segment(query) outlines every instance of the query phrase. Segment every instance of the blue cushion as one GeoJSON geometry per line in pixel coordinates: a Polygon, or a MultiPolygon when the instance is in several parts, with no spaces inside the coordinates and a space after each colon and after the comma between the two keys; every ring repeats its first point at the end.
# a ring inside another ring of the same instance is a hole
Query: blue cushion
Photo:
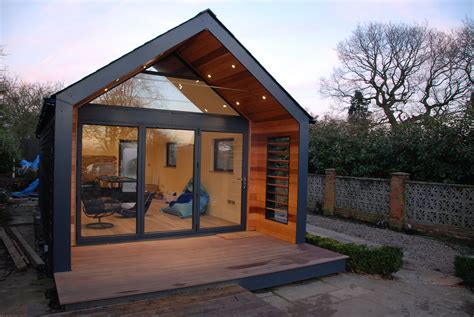
{"type": "Polygon", "coordinates": [[[190,202],[186,203],[175,203],[173,206],[161,208],[161,211],[183,218],[187,218],[192,216],[192,209],[193,205],[191,200],[190,202]]]}

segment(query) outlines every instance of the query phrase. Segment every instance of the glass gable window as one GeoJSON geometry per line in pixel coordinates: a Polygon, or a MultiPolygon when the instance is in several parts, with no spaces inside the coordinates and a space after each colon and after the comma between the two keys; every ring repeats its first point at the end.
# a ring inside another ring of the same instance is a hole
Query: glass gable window
{"type": "Polygon", "coordinates": [[[128,107],[149,108],[153,109],[215,114],[239,116],[239,114],[209,86],[201,79],[186,65],[173,55],[171,55],[139,74],[118,85],[95,99],[91,103],[128,107]]]}

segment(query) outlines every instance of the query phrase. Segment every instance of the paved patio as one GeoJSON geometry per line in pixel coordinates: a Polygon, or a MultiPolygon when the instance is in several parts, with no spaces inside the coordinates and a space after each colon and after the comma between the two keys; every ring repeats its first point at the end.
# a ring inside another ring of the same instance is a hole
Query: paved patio
{"type": "Polygon", "coordinates": [[[415,272],[407,269],[403,269],[396,274],[394,280],[385,280],[375,276],[344,273],[300,283],[296,283],[262,291],[257,294],[261,299],[285,312],[290,316],[410,316],[474,316],[474,293],[458,285],[459,279],[435,271],[415,272]]]}

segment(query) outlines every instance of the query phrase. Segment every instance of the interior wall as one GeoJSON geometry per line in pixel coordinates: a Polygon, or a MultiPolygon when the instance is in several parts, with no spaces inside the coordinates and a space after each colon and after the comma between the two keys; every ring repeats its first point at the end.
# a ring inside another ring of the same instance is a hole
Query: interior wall
{"type": "Polygon", "coordinates": [[[248,230],[256,230],[282,240],[292,243],[296,242],[297,197],[298,191],[299,128],[298,122],[292,119],[258,123],[250,122],[250,129],[249,181],[248,191],[247,224],[248,230]],[[266,181],[266,176],[267,138],[276,136],[290,136],[290,167],[289,190],[288,224],[281,223],[271,220],[265,219],[266,181]]]}
{"type": "MultiPolygon", "coordinates": [[[[211,133],[203,132],[201,142],[201,182],[209,193],[210,201],[207,210],[208,214],[239,224],[241,219],[241,190],[243,140],[241,134],[226,133],[211,133]],[[234,138],[234,151],[233,172],[227,172],[215,171],[213,166],[214,146],[214,140],[223,138],[234,138]]],[[[193,165],[194,161],[193,146],[188,143],[180,143],[175,136],[169,136],[159,133],[160,129],[149,129],[147,135],[146,167],[145,176],[145,186],[154,185],[158,187],[159,191],[165,194],[175,192],[179,195],[193,174],[193,165]],[[166,167],[166,146],[167,142],[177,142],[177,148],[176,167],[166,167]]],[[[188,134],[189,130],[182,132],[188,134]]]]}
{"type": "Polygon", "coordinates": [[[208,209],[208,214],[239,224],[241,221],[241,204],[242,194],[241,190],[242,182],[242,166],[243,144],[242,134],[214,132],[203,132],[201,140],[202,147],[201,152],[201,182],[209,193],[210,198],[210,202],[208,209]],[[214,168],[214,139],[234,138],[233,163],[233,172],[216,171],[214,168]]]}
{"type": "Polygon", "coordinates": [[[192,131],[178,130],[147,129],[147,133],[145,182],[145,186],[154,185],[158,187],[156,189],[164,194],[176,192],[178,196],[193,175],[194,149],[194,139],[192,131]],[[166,143],[173,142],[177,144],[176,155],[176,167],[172,167],[166,166],[166,143]],[[166,135],[163,131],[174,131],[171,135],[166,135]]]}

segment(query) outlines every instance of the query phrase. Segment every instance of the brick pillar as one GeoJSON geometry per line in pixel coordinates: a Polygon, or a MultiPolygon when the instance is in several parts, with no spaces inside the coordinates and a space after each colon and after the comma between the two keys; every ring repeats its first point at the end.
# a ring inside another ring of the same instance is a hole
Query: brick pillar
{"type": "Polygon", "coordinates": [[[390,200],[390,205],[389,222],[390,228],[397,230],[402,230],[404,225],[405,203],[405,191],[406,181],[410,178],[408,173],[397,172],[391,174],[390,200]]]}
{"type": "Polygon", "coordinates": [[[331,216],[334,215],[336,190],[336,170],[334,169],[326,169],[325,172],[325,182],[324,195],[323,214],[331,216]]]}

